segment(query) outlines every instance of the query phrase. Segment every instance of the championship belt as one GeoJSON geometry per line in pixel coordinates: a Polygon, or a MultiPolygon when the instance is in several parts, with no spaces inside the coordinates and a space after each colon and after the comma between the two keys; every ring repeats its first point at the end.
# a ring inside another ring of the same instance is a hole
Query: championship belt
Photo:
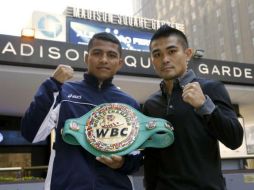
{"type": "Polygon", "coordinates": [[[67,143],[73,145],[80,145],[93,155],[98,156],[104,155],[109,156],[113,154],[118,155],[125,155],[137,149],[143,149],[147,147],[164,148],[172,144],[174,140],[173,129],[172,125],[167,120],[145,116],[139,111],[128,105],[120,103],[105,103],[96,107],[80,118],[75,118],[66,120],[62,133],[63,140],[67,143]]]}

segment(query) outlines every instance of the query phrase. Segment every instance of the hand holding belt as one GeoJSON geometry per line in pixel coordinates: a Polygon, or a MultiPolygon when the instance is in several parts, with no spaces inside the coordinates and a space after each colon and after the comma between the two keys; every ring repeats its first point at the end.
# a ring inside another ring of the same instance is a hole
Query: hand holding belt
{"type": "Polygon", "coordinates": [[[173,129],[172,125],[167,120],[145,116],[140,112],[132,107],[121,103],[105,103],[96,107],[80,118],[75,118],[66,120],[62,133],[63,140],[67,143],[73,145],[80,145],[92,154],[96,156],[104,155],[109,156],[113,154],[118,155],[125,155],[137,149],[143,149],[147,147],[164,148],[172,144],[174,140],[173,129]]]}

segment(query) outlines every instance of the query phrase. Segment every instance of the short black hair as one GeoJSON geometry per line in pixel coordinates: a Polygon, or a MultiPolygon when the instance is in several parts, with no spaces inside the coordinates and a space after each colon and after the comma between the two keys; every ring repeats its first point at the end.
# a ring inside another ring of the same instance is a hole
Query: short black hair
{"type": "Polygon", "coordinates": [[[90,40],[88,44],[88,52],[89,52],[93,45],[94,40],[97,39],[107,41],[114,43],[118,45],[118,49],[121,57],[122,55],[122,47],[120,42],[113,34],[105,32],[102,32],[94,34],[92,38],[90,40]]]}
{"type": "Polygon", "coordinates": [[[165,24],[161,26],[153,35],[150,41],[149,47],[151,50],[151,43],[155,40],[161,37],[177,36],[177,37],[179,41],[183,47],[185,49],[189,47],[187,38],[185,34],[181,31],[175,28],[173,28],[166,24],[165,24]]]}

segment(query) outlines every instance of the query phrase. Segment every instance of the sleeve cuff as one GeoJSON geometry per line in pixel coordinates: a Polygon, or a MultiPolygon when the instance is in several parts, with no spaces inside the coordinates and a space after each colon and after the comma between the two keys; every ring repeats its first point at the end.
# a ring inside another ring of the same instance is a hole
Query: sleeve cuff
{"type": "Polygon", "coordinates": [[[202,115],[200,116],[209,115],[214,111],[215,108],[215,105],[212,100],[211,100],[209,96],[205,95],[206,99],[204,103],[200,108],[195,110],[197,114],[202,115]]]}
{"type": "Polygon", "coordinates": [[[52,77],[49,78],[50,80],[51,81],[56,85],[57,91],[61,89],[62,85],[63,84],[52,77]]]}

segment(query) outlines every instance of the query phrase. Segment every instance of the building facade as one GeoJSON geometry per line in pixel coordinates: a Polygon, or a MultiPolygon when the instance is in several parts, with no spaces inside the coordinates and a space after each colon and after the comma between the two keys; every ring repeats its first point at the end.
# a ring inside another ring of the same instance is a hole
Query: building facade
{"type": "Polygon", "coordinates": [[[250,63],[254,63],[254,0],[212,0],[214,1],[205,0],[135,0],[133,4],[134,8],[134,16],[138,16],[173,22],[183,23],[185,28],[185,32],[189,40],[190,46],[196,49],[201,49],[205,50],[204,58],[250,63]]]}

